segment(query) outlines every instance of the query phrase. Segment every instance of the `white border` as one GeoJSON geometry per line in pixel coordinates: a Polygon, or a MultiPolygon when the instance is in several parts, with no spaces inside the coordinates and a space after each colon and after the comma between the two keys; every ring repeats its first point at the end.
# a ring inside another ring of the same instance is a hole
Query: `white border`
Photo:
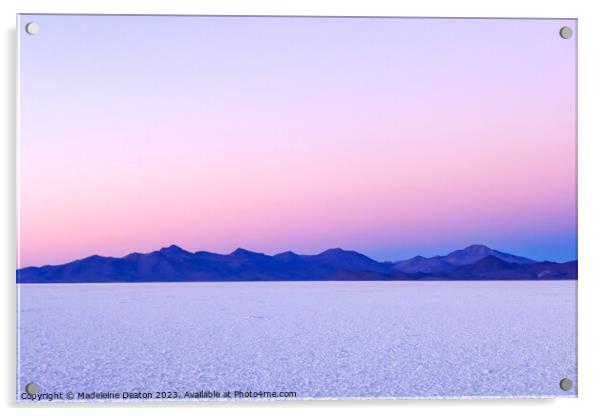
{"type": "Polygon", "coordinates": [[[516,0],[494,1],[454,0],[429,0],[410,2],[379,0],[307,0],[303,1],[249,0],[223,1],[165,0],[2,0],[0,4],[3,40],[2,70],[3,98],[0,104],[3,130],[1,171],[2,211],[0,229],[4,231],[0,246],[0,263],[3,268],[3,313],[2,371],[0,394],[4,407],[14,407],[15,377],[15,291],[14,276],[16,252],[15,241],[16,224],[15,103],[16,90],[15,65],[15,13],[99,13],[174,14],[323,15],[347,15],[473,17],[546,17],[579,19],[579,323],[579,399],[526,399],[375,401],[236,402],[184,403],[112,404],[104,407],[92,406],[63,406],[12,408],[8,413],[30,414],[40,410],[49,415],[92,414],[108,411],[125,411],[129,414],[163,415],[169,407],[184,413],[197,414],[201,411],[214,413],[277,414],[330,413],[338,411],[357,415],[372,412],[398,415],[403,412],[434,414],[505,414],[512,412],[553,415],[560,414],[589,414],[602,407],[601,395],[597,389],[602,372],[600,356],[602,350],[599,317],[601,313],[602,262],[598,253],[602,248],[600,215],[602,208],[601,184],[602,172],[602,117],[599,112],[602,107],[602,55],[599,51],[602,38],[602,16],[598,10],[596,1],[538,1],[516,0]]]}

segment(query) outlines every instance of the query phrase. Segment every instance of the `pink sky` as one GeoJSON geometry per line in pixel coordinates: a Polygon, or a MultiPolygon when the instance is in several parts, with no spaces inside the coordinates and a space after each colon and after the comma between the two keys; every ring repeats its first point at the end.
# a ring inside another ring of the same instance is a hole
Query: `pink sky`
{"type": "Polygon", "coordinates": [[[174,243],[190,250],[229,252],[239,246],[272,254],[286,249],[311,254],[334,246],[355,249],[380,260],[396,260],[417,254],[432,255],[478,242],[537,259],[576,259],[575,37],[566,41],[558,36],[560,26],[577,27],[574,20],[333,19],[291,18],[20,16],[19,266],[61,263],[93,254],[121,256],[134,251],[150,251],[174,243]],[[28,21],[38,21],[41,31],[34,37],[22,33],[28,21]]]}

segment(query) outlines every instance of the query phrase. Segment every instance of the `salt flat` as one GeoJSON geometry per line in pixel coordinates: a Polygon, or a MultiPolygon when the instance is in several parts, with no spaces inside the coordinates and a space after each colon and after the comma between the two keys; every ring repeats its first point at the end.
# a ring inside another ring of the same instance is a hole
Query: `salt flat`
{"type": "Polygon", "coordinates": [[[180,392],[206,390],[296,391],[298,398],[346,398],[468,396],[576,396],[576,280],[514,282],[279,282],[19,285],[18,356],[18,389],[34,380],[44,392],[78,392],[171,391],[180,392]],[[565,377],[575,380],[575,386],[567,393],[558,388],[559,380],[565,377]]]}

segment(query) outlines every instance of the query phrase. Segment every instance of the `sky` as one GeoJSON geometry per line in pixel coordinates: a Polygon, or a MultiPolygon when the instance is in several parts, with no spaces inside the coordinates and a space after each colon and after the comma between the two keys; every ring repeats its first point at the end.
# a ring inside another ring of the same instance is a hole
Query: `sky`
{"type": "Polygon", "coordinates": [[[566,25],[577,31],[575,20],[530,20],[478,19],[103,16],[21,15],[19,19],[18,72],[18,266],[58,264],[95,254],[114,256],[151,251],[174,243],[190,251],[204,250],[227,253],[239,247],[270,254],[288,250],[310,255],[334,247],[357,250],[377,260],[401,260],[418,254],[431,256],[477,243],[538,260],[568,261],[577,258],[576,165],[576,37],[561,39],[558,29],[566,25]],[[31,37],[23,29],[31,20],[39,24],[39,33],[31,37]]]}

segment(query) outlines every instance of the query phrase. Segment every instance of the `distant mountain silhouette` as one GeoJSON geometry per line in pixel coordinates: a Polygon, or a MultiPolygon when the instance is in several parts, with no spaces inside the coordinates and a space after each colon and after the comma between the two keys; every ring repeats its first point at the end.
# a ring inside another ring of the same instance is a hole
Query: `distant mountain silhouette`
{"type": "Polygon", "coordinates": [[[61,265],[50,265],[39,267],[27,267],[17,271],[17,283],[81,283],[104,282],[168,282],[205,281],[209,282],[248,281],[404,280],[548,280],[577,278],[577,261],[558,263],[546,261],[540,262],[494,250],[482,245],[473,245],[446,255],[427,258],[420,256],[397,262],[378,262],[358,252],[338,248],[330,249],[316,255],[301,255],[288,251],[272,256],[239,248],[228,254],[218,254],[204,251],[190,252],[174,245],[149,253],[133,253],[120,258],[99,256],[95,255],[61,265]]]}
{"type": "Polygon", "coordinates": [[[429,258],[426,258],[422,256],[416,256],[410,259],[401,261],[394,263],[392,267],[397,270],[407,273],[437,273],[452,269],[454,265],[444,260],[443,256],[437,256],[429,258]]]}
{"type": "Polygon", "coordinates": [[[455,267],[473,264],[489,256],[500,259],[508,263],[519,264],[531,264],[536,262],[530,259],[513,255],[495,250],[483,245],[472,245],[463,249],[454,251],[444,256],[436,256],[428,258],[417,256],[408,260],[400,261],[394,264],[394,269],[407,273],[439,273],[454,269],[455,267]]]}
{"type": "Polygon", "coordinates": [[[460,266],[441,274],[447,280],[552,280],[575,279],[577,275],[577,261],[573,261],[564,263],[542,262],[524,263],[510,263],[493,256],[488,256],[472,264],[460,266]]]}
{"type": "Polygon", "coordinates": [[[484,245],[472,245],[463,249],[454,251],[443,257],[443,260],[453,265],[458,266],[472,264],[489,256],[495,257],[509,263],[524,264],[536,263],[533,260],[501,252],[490,248],[484,245]]]}

